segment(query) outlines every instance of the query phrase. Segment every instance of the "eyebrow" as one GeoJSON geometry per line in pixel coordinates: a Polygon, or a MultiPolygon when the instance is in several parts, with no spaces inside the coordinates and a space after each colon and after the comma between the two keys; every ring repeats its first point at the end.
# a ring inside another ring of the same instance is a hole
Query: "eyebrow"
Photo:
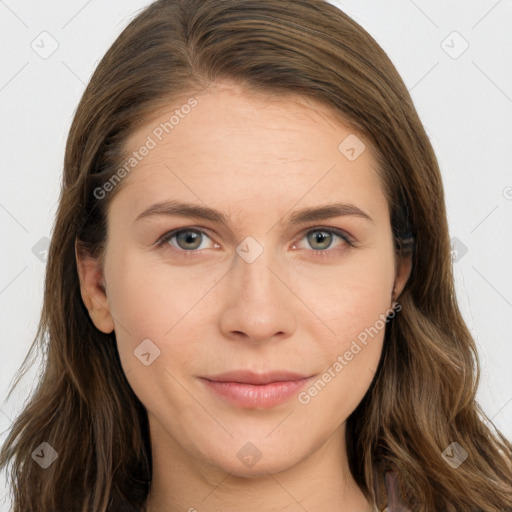
{"type": "MultiPolygon", "coordinates": [[[[153,216],[180,216],[212,221],[228,225],[228,219],[222,212],[205,206],[173,200],[154,204],[138,215],[135,221],[153,216]]],[[[333,203],[316,207],[309,207],[296,211],[289,216],[288,222],[291,224],[300,224],[313,221],[318,221],[341,216],[356,216],[367,220],[373,223],[373,219],[365,212],[353,204],[343,203],[333,203]]]]}

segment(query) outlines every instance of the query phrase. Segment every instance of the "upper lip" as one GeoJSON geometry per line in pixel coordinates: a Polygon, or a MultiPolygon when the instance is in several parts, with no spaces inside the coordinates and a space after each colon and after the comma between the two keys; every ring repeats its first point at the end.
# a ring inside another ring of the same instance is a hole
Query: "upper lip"
{"type": "Polygon", "coordinates": [[[284,370],[279,370],[262,373],[258,373],[246,370],[236,370],[210,376],[204,378],[207,380],[219,382],[234,382],[257,385],[263,385],[274,382],[295,381],[308,378],[310,376],[284,370]]]}

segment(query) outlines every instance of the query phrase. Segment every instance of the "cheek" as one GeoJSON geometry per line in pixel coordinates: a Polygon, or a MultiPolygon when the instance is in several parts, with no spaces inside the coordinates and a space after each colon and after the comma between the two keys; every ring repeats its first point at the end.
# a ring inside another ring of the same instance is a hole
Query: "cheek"
{"type": "Polygon", "coordinates": [[[324,297],[327,305],[324,309],[326,322],[336,334],[323,339],[321,350],[324,356],[323,368],[315,382],[299,398],[300,403],[311,404],[311,411],[329,415],[332,421],[344,421],[358,405],[368,389],[373,379],[381,356],[384,337],[387,324],[386,317],[390,310],[394,273],[394,261],[391,250],[382,252],[382,258],[375,254],[366,261],[360,260],[359,268],[353,268],[352,272],[344,274],[344,282],[338,285],[338,291],[324,297]]]}
{"type": "Polygon", "coordinates": [[[107,282],[111,285],[107,291],[112,314],[122,329],[135,338],[155,336],[161,338],[192,310],[194,306],[207,292],[212,278],[207,275],[196,275],[179,267],[174,268],[160,261],[156,262],[146,254],[132,250],[113,250],[109,255],[105,270],[107,282]]]}
{"type": "Polygon", "coordinates": [[[368,274],[366,284],[352,287],[337,294],[336,301],[323,298],[329,303],[324,309],[324,323],[329,326],[330,332],[315,338],[315,347],[311,350],[311,354],[319,354],[315,370],[319,373],[309,387],[299,394],[298,400],[313,417],[323,417],[327,424],[338,424],[344,421],[355,409],[366,393],[373,379],[380,360],[387,323],[386,316],[390,309],[390,299],[391,283],[385,279],[378,283],[378,275],[373,282],[368,274]],[[327,315],[329,309],[332,313],[327,315]]]}
{"type": "Polygon", "coordinates": [[[141,382],[133,382],[134,389],[142,389],[148,386],[147,379],[152,380],[158,377],[148,370],[164,366],[174,374],[177,372],[186,375],[193,373],[193,368],[197,363],[197,340],[199,332],[208,332],[207,322],[212,320],[207,315],[212,313],[212,304],[208,303],[207,293],[220,278],[210,273],[201,274],[178,267],[173,268],[161,262],[155,263],[145,254],[127,250],[112,250],[106,262],[105,275],[108,286],[107,293],[112,314],[115,320],[115,332],[120,359],[126,374],[131,380],[142,378],[141,382]],[[144,367],[139,356],[148,352],[151,354],[145,358],[154,361],[149,368],[144,367]]]}
{"type": "Polygon", "coordinates": [[[321,328],[326,351],[332,354],[332,350],[340,350],[366,328],[372,327],[390,307],[394,276],[394,260],[391,247],[388,242],[365,252],[355,252],[338,266],[331,266],[328,270],[319,266],[307,273],[302,273],[296,281],[296,290],[298,294],[322,322],[321,328]]]}
{"type": "Polygon", "coordinates": [[[162,275],[166,270],[165,266],[148,265],[148,257],[127,251],[112,252],[106,263],[105,274],[109,286],[107,292],[112,314],[115,320],[115,332],[120,361],[127,379],[134,393],[148,409],[157,410],[166,403],[183,412],[190,408],[189,397],[180,384],[180,376],[192,374],[197,355],[197,347],[191,341],[192,337],[197,334],[197,322],[194,316],[194,304],[198,302],[202,289],[189,280],[188,285],[176,272],[171,280],[168,268],[165,280],[162,275]]]}
{"type": "Polygon", "coordinates": [[[386,318],[391,306],[391,295],[394,277],[394,261],[391,244],[382,244],[378,250],[361,253],[349,264],[341,266],[331,273],[328,279],[320,280],[320,275],[312,276],[307,281],[310,286],[302,288],[299,292],[306,299],[323,323],[310,324],[310,339],[315,340],[315,346],[310,353],[317,355],[319,360],[314,368],[318,373],[317,379],[298,397],[301,404],[309,404],[311,412],[326,415],[334,422],[343,421],[357,406],[370,386],[380,359],[387,322],[386,318]],[[325,285],[313,288],[313,277],[325,285]]]}
{"type": "Polygon", "coordinates": [[[327,382],[333,382],[332,391],[337,390],[338,396],[344,404],[349,404],[350,400],[342,394],[348,389],[356,403],[361,399],[370,383],[377,368],[381,353],[386,326],[386,314],[389,309],[388,293],[374,288],[361,288],[348,295],[344,295],[338,305],[337,314],[326,318],[325,322],[334,333],[320,338],[316,338],[315,352],[322,354],[322,378],[327,382]]]}

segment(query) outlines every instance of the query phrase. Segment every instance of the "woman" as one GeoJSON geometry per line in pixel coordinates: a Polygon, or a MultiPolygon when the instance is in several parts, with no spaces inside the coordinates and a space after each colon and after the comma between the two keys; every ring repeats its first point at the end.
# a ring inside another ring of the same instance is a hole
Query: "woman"
{"type": "Polygon", "coordinates": [[[323,510],[372,511],[512,511],[512,445],[491,427],[475,400],[479,366],[474,342],[460,314],[453,287],[449,238],[442,183],[436,158],[403,81],[381,48],[361,27],[334,6],[319,0],[158,0],[133,20],[101,61],[78,107],[67,143],[63,187],[49,254],[43,310],[37,340],[47,348],[46,367],[34,396],[14,424],[1,452],[0,467],[11,461],[15,511],[34,511],[323,510]]]}

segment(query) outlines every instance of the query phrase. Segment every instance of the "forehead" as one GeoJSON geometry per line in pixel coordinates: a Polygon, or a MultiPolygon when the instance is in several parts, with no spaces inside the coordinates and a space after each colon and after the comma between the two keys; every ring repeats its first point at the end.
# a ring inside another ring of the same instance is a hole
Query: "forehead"
{"type": "Polygon", "coordinates": [[[373,196],[373,209],[383,199],[376,162],[366,141],[328,107],[316,101],[295,95],[282,95],[278,96],[252,92],[230,83],[220,83],[204,93],[183,97],[157,112],[149,122],[132,134],[126,144],[127,156],[146,146],[150,146],[121,184],[120,196],[129,201],[133,209],[141,208],[150,197],[156,201],[178,196],[188,200],[193,199],[223,207],[227,204],[239,207],[271,207],[278,202],[301,202],[304,207],[309,202],[358,198],[366,201],[373,196]]]}

